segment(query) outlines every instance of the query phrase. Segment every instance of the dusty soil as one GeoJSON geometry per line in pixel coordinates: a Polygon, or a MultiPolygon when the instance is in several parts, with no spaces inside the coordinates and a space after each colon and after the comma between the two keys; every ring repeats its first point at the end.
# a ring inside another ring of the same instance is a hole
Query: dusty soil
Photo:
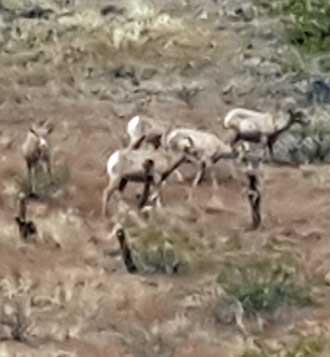
{"type": "MultiPolygon", "coordinates": [[[[317,336],[330,334],[328,294],[330,245],[328,239],[330,224],[328,167],[311,165],[298,167],[265,165],[261,168],[263,226],[256,231],[249,231],[250,216],[244,188],[244,177],[238,164],[225,162],[218,164],[219,191],[214,192],[208,179],[196,190],[194,204],[188,204],[186,198],[193,171],[189,166],[185,167],[186,184],[179,184],[172,178],[164,191],[166,207],[157,214],[160,228],[179,227],[188,237],[190,254],[198,257],[199,264],[193,264],[187,273],[169,275],[154,273],[128,274],[118,252],[118,241],[110,234],[117,217],[117,201],[111,203],[111,217],[107,220],[101,218],[101,195],[106,183],[105,163],[110,153],[125,144],[125,124],[139,108],[136,104],[144,95],[136,96],[129,85],[126,100],[87,94],[80,86],[92,91],[93,81],[86,83],[80,69],[69,67],[75,84],[71,84],[66,66],[47,64],[39,66],[50,71],[40,83],[31,82],[33,67],[2,63],[0,81],[3,102],[0,107],[1,186],[0,203],[0,220],[2,227],[0,246],[0,296],[2,315],[0,322],[0,356],[132,356],[166,356],[181,357],[242,356],[250,348],[261,348],[269,357],[292,347],[299,336],[317,336]],[[243,317],[246,333],[236,323],[226,324],[216,319],[216,307],[219,296],[216,278],[226,256],[260,252],[269,244],[278,249],[300,257],[307,272],[320,274],[322,282],[315,292],[320,305],[303,308],[285,307],[275,316],[263,315],[260,320],[243,317]],[[20,240],[14,220],[17,193],[26,176],[25,164],[20,151],[20,146],[32,121],[48,118],[56,124],[51,139],[55,174],[69,173],[58,190],[43,201],[31,201],[27,213],[36,223],[39,234],[35,242],[24,242],[20,240]],[[20,321],[15,320],[15,311],[20,317],[20,321]]],[[[157,119],[193,127],[205,128],[222,136],[227,135],[215,120],[231,107],[218,92],[213,98],[214,88],[210,84],[204,97],[197,98],[193,106],[168,92],[156,96],[146,110],[157,119]]],[[[241,39],[234,32],[215,34],[212,40],[224,46],[222,80],[230,76],[234,68],[230,59],[241,39]]],[[[134,210],[136,185],[131,185],[124,197],[134,210]]],[[[207,81],[219,73],[213,61],[207,81]]],[[[252,94],[243,101],[252,105],[258,99],[252,94]]],[[[154,65],[160,58],[153,57],[143,62],[154,65]]],[[[133,62],[136,66],[136,57],[132,55],[122,63],[133,62]]],[[[117,80],[111,80],[111,84],[116,88],[117,80]]],[[[157,78],[164,87],[169,84],[157,78]]]]}
{"type": "MultiPolygon", "coordinates": [[[[13,141],[2,149],[1,175],[2,179],[1,221],[3,225],[1,245],[1,295],[4,302],[23,300],[31,314],[30,342],[7,342],[2,345],[9,355],[23,351],[31,355],[51,355],[52,351],[64,350],[78,356],[155,356],[159,355],[188,356],[239,356],[244,351],[244,341],[238,328],[224,326],[217,322],[204,299],[217,299],[211,294],[215,284],[213,278],[218,272],[217,261],[222,258],[224,242],[238,236],[246,250],[258,251],[267,241],[277,240],[289,241],[291,246],[305,257],[307,269],[321,269],[325,275],[330,267],[327,261],[330,251],[326,236],[330,228],[327,173],[329,169],[318,167],[296,168],[263,166],[262,203],[263,227],[255,233],[246,231],[250,221],[247,201],[243,189],[239,168],[225,163],[219,165],[220,190],[215,194],[207,181],[195,191],[195,207],[190,207],[185,201],[188,185],[171,182],[165,190],[166,211],[172,215],[170,221],[180,220],[199,245],[203,256],[210,261],[202,270],[194,269],[188,274],[181,276],[147,275],[129,275],[119,257],[110,253],[118,248],[115,237],[109,237],[111,224],[100,218],[101,193],[106,181],[104,164],[107,157],[106,152],[116,149],[123,134],[126,121],[111,115],[111,103],[92,101],[69,101],[58,98],[17,107],[13,105],[1,108],[1,131],[13,141]],[[31,202],[28,215],[35,220],[41,236],[35,243],[20,242],[13,219],[14,214],[15,178],[27,175],[19,148],[31,118],[41,118],[46,116],[58,123],[52,139],[55,168],[66,164],[71,174],[60,195],[42,203],[31,202]],[[195,295],[199,302],[192,308],[184,307],[184,301],[195,295]],[[233,168],[239,180],[230,179],[233,168]],[[175,212],[190,211],[181,218],[175,212]],[[225,337],[226,343],[219,342],[225,337]],[[110,127],[104,124],[105,119],[110,127]]],[[[194,124],[204,114],[171,105],[168,115],[194,124]]],[[[287,327],[312,319],[317,310],[301,314],[292,312],[285,323],[287,327]]],[[[283,334],[270,324],[262,333],[269,338],[283,334]]],[[[131,203],[135,185],[127,191],[126,197],[131,203]]],[[[327,318],[327,306],[322,309],[322,318],[327,318]]],[[[116,202],[111,203],[112,215],[116,210],[116,202]]]]}

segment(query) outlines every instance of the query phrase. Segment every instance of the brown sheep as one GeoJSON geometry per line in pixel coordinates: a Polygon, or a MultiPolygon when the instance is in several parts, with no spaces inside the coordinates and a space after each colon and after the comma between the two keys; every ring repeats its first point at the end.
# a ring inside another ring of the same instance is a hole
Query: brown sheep
{"type": "Polygon", "coordinates": [[[54,128],[49,122],[41,121],[40,123],[34,124],[30,127],[24,142],[22,146],[22,152],[27,166],[28,176],[28,180],[32,195],[35,194],[36,188],[36,170],[39,164],[46,171],[50,179],[52,182],[51,153],[50,146],[48,140],[49,135],[51,134],[54,128]]]}

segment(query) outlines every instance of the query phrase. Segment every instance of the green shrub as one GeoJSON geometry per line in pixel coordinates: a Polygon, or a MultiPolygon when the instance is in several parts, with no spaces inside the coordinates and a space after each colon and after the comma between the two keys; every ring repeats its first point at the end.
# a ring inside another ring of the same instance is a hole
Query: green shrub
{"type": "Polygon", "coordinates": [[[190,269],[192,254],[189,250],[189,246],[184,243],[188,241],[181,232],[176,232],[170,228],[164,229],[164,227],[160,228],[150,225],[149,227],[135,232],[136,238],[136,243],[134,253],[134,259],[140,271],[157,272],[169,274],[186,272],[190,269]]]}
{"type": "Polygon", "coordinates": [[[284,15],[290,20],[285,22],[286,29],[289,42],[309,53],[318,53],[330,50],[330,23],[329,19],[330,15],[330,2],[322,0],[280,0],[272,2],[263,0],[258,0],[259,5],[263,6],[271,13],[275,15],[284,15]]]}
{"type": "Polygon", "coordinates": [[[302,273],[298,264],[291,262],[282,258],[262,257],[256,255],[252,255],[234,262],[226,262],[218,277],[218,281],[227,293],[235,298],[241,303],[244,310],[247,315],[252,315],[261,312],[273,312],[282,305],[298,305],[303,306],[312,303],[311,293],[307,279],[302,273]]]}

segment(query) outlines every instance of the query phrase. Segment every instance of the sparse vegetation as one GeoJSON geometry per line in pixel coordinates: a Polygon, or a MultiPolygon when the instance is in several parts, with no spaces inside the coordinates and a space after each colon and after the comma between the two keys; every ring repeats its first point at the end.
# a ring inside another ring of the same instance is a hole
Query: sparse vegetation
{"type": "Polygon", "coordinates": [[[51,197],[54,193],[64,189],[65,185],[68,181],[70,176],[69,168],[66,166],[57,167],[53,175],[51,180],[47,174],[40,165],[37,165],[35,180],[35,188],[33,192],[29,180],[25,176],[17,178],[18,192],[24,192],[28,197],[32,194],[42,200],[45,200],[51,197]]]}
{"type": "Polygon", "coordinates": [[[298,265],[293,262],[287,261],[282,257],[260,256],[259,254],[246,257],[242,257],[239,261],[231,262],[227,261],[218,277],[218,282],[228,294],[234,297],[241,303],[247,317],[259,313],[268,312],[272,313],[278,308],[284,305],[294,305],[303,306],[311,304],[313,301],[311,294],[311,287],[306,276],[305,277],[298,265]]]}
{"type": "Polygon", "coordinates": [[[308,337],[301,337],[293,346],[284,348],[276,354],[268,352],[258,351],[247,351],[240,357],[271,357],[275,356],[292,357],[320,357],[327,356],[330,352],[329,344],[325,336],[310,336],[308,337]]]}
{"type": "Polygon", "coordinates": [[[9,329],[7,336],[3,336],[4,339],[12,340],[23,343],[27,342],[29,338],[29,330],[31,327],[31,321],[29,313],[28,301],[25,301],[25,297],[16,297],[10,301],[6,301],[1,308],[2,309],[0,319],[0,330],[4,328],[4,327],[9,329]]]}

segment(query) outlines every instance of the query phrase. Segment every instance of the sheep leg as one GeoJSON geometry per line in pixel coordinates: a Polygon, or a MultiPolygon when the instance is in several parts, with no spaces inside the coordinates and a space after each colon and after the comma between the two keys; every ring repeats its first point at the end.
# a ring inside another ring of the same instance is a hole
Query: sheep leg
{"type": "Polygon", "coordinates": [[[260,203],[261,199],[261,195],[259,187],[259,181],[258,176],[254,173],[248,173],[248,198],[250,206],[252,217],[252,222],[251,229],[256,229],[260,226],[261,222],[260,203]]]}
{"type": "Polygon", "coordinates": [[[121,255],[127,270],[130,273],[134,273],[138,270],[134,262],[131,249],[127,241],[126,236],[126,235],[123,229],[120,229],[116,234],[118,239],[121,251],[121,255]]]}
{"type": "Polygon", "coordinates": [[[53,182],[53,176],[51,164],[49,157],[45,162],[46,171],[48,175],[50,182],[53,182]]]}
{"type": "Polygon", "coordinates": [[[161,192],[160,190],[156,190],[150,197],[150,202],[151,200],[152,204],[154,204],[159,208],[163,207],[162,201],[161,192]]]}
{"type": "Polygon", "coordinates": [[[194,190],[197,186],[202,181],[205,176],[206,168],[206,164],[204,161],[199,164],[199,169],[190,188],[188,196],[188,201],[191,202],[192,202],[193,198],[193,192],[194,190]]]}
{"type": "Polygon", "coordinates": [[[151,185],[153,184],[154,180],[154,171],[153,173],[154,167],[154,162],[151,160],[147,160],[144,164],[144,170],[145,168],[144,175],[144,188],[138,204],[138,208],[141,209],[146,203],[148,199],[150,192],[151,185]]]}
{"type": "Polygon", "coordinates": [[[178,182],[182,183],[184,182],[184,178],[180,171],[177,169],[174,171],[174,175],[175,174],[178,181],[178,182]]]}
{"type": "Polygon", "coordinates": [[[35,168],[34,164],[30,161],[27,161],[28,180],[29,185],[29,189],[32,195],[33,194],[34,194],[36,190],[35,189],[35,183],[36,179],[35,172],[35,168]]]}
{"type": "Polygon", "coordinates": [[[261,221],[260,207],[260,203],[261,199],[259,191],[252,191],[254,192],[249,192],[249,201],[252,213],[252,224],[251,228],[253,229],[257,229],[260,225],[261,221]]]}
{"type": "Polygon", "coordinates": [[[217,179],[214,165],[211,165],[210,168],[210,172],[212,184],[212,187],[213,191],[217,191],[219,187],[219,184],[217,179]]]}
{"type": "Polygon", "coordinates": [[[166,183],[161,183],[161,184],[157,189],[156,187],[156,191],[154,195],[156,202],[156,207],[160,208],[163,207],[163,200],[164,202],[163,197],[163,185],[166,183]]]}
{"type": "MultiPolygon", "coordinates": [[[[262,135],[260,139],[261,144],[265,147],[263,148],[267,148],[269,158],[272,158],[272,155],[270,150],[269,149],[269,143],[268,139],[266,135],[262,135]]],[[[267,155],[264,151],[264,159],[268,158],[267,157],[267,155]]]]}
{"type": "Polygon", "coordinates": [[[230,142],[230,145],[234,154],[238,154],[237,146],[239,143],[241,139],[240,138],[239,134],[237,132],[235,136],[234,136],[230,142]]]}
{"type": "Polygon", "coordinates": [[[199,165],[199,171],[197,173],[193,182],[193,186],[195,187],[199,184],[201,183],[205,176],[206,170],[206,164],[203,160],[199,165]]]}
{"type": "Polygon", "coordinates": [[[267,145],[269,153],[271,159],[274,160],[274,152],[273,147],[274,143],[272,139],[271,141],[270,138],[267,142],[267,145]]]}
{"type": "Polygon", "coordinates": [[[104,189],[102,199],[102,213],[103,217],[107,217],[108,210],[107,209],[108,204],[111,198],[111,197],[118,188],[118,181],[111,181],[109,178],[109,182],[106,188],[104,189]]]}
{"type": "Polygon", "coordinates": [[[179,157],[179,159],[172,164],[166,171],[161,174],[160,183],[160,184],[168,178],[171,174],[173,172],[178,169],[178,167],[186,161],[186,158],[184,154],[183,156],[179,157]]]}

